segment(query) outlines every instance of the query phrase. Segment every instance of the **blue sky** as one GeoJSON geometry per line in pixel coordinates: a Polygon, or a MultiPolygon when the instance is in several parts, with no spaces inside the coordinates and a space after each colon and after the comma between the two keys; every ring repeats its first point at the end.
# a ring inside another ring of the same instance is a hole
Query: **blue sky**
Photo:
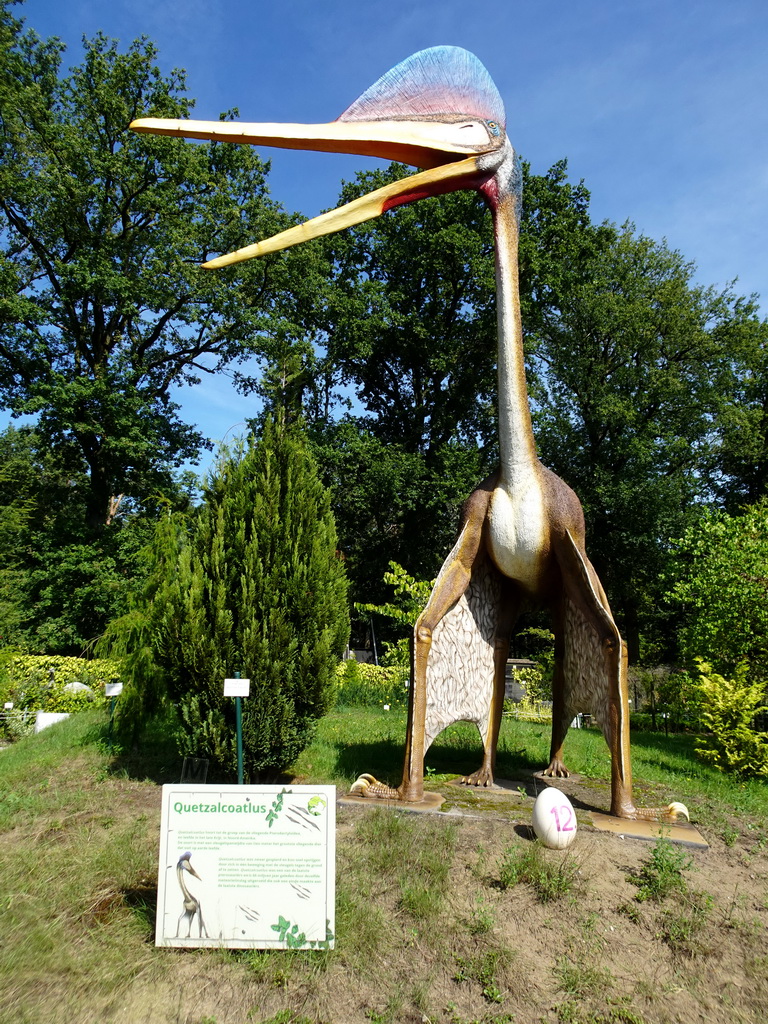
{"type": "MultiPolygon", "coordinates": [[[[57,35],[67,44],[66,64],[79,62],[81,38],[101,31],[125,44],[144,33],[157,43],[162,68],[185,67],[198,118],[216,118],[221,111],[238,106],[242,120],[325,122],[334,118],[382,73],[417,49],[448,42],[475,51],[493,76],[506,105],[508,134],[515,147],[539,174],[560,158],[568,158],[571,178],[584,179],[592,194],[593,220],[633,221],[641,232],[666,241],[698,265],[697,280],[722,287],[736,277],[741,294],[762,293],[764,311],[768,301],[766,228],[768,224],[768,4],[763,0],[490,0],[477,6],[456,0],[271,0],[29,0],[14,11],[42,36],[57,35]]],[[[366,164],[362,158],[265,150],[273,165],[269,184],[275,200],[310,217],[336,203],[340,180],[366,164]]],[[[183,397],[184,414],[215,440],[253,411],[250,402],[236,397],[225,377],[183,397]]]]}

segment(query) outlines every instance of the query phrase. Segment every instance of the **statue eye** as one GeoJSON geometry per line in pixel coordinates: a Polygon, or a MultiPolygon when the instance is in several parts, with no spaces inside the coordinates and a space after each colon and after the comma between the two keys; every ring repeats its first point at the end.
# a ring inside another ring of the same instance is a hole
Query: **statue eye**
{"type": "Polygon", "coordinates": [[[486,123],[489,130],[493,136],[498,137],[500,134],[500,127],[497,122],[493,121],[488,121],[486,123]]]}

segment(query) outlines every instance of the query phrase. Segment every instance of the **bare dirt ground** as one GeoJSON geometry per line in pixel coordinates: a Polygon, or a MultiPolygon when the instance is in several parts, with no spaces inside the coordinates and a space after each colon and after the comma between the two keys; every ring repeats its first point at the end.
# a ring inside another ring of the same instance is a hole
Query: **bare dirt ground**
{"type": "MultiPolygon", "coordinates": [[[[347,807],[339,808],[337,949],[332,952],[208,953],[156,951],[155,969],[125,990],[121,1004],[102,1009],[101,1020],[154,1024],[238,1024],[251,1021],[275,1024],[359,1024],[364,1021],[463,1024],[488,1021],[654,1024],[701,1022],[764,1022],[768,1016],[768,852],[763,832],[727,837],[731,845],[703,830],[710,849],[691,851],[685,890],[657,902],[637,902],[638,887],[633,883],[654,844],[598,832],[583,823],[569,853],[543,851],[544,863],[566,871],[570,882],[562,897],[543,903],[530,883],[501,888],[499,867],[507,851],[531,842],[524,797],[482,800],[467,795],[460,814],[400,815],[402,832],[383,851],[375,837],[389,811],[347,807]],[[431,907],[409,900],[408,869],[413,883],[424,881],[418,861],[409,869],[420,843],[450,862],[441,897],[431,907]]],[[[581,794],[596,804],[593,782],[581,794]]],[[[578,807],[579,785],[569,787],[578,807]]]]}

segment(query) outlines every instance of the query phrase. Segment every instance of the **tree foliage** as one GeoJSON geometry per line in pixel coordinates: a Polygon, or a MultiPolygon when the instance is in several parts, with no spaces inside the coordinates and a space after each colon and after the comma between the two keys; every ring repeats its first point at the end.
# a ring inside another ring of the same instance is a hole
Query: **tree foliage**
{"type": "Polygon", "coordinates": [[[187,144],[179,140],[130,133],[129,122],[140,115],[187,117],[192,109],[181,72],[159,73],[154,45],[143,38],[122,51],[103,35],[84,42],[84,60],[68,74],[61,73],[62,45],[55,39],[43,41],[12,18],[4,0],[0,13],[0,275],[4,296],[0,304],[0,404],[14,414],[37,414],[39,433],[63,465],[85,474],[85,527],[93,536],[107,523],[110,498],[123,494],[138,498],[166,486],[172,470],[197,452],[204,438],[181,420],[170,396],[172,384],[189,383],[257,349],[260,335],[279,326],[290,268],[305,258],[251,264],[239,272],[207,273],[198,265],[209,256],[278,230],[287,220],[267,197],[266,169],[250,147],[187,144]]]}
{"type": "Polygon", "coordinates": [[[719,673],[732,674],[740,663],[747,663],[754,678],[768,679],[768,500],[763,501],[735,516],[719,511],[705,510],[695,524],[691,525],[676,545],[675,558],[669,577],[672,598],[682,605],[685,617],[679,638],[681,653],[691,663],[697,658],[705,658],[719,673]]]}
{"type": "MultiPolygon", "coordinates": [[[[491,407],[495,384],[493,372],[495,345],[493,238],[487,213],[473,193],[462,192],[398,208],[396,215],[381,217],[329,239],[334,271],[327,309],[328,358],[337,368],[343,382],[352,384],[372,430],[383,442],[399,444],[407,451],[424,453],[428,462],[448,442],[493,443],[491,407]]],[[[398,164],[384,171],[362,172],[342,189],[339,202],[346,202],[413,172],[398,164]]]]}
{"type": "Polygon", "coordinates": [[[421,452],[408,451],[405,445],[381,440],[366,423],[349,418],[333,423],[313,426],[313,447],[332,495],[333,508],[355,600],[386,601],[387,589],[381,580],[391,559],[407,564],[414,576],[434,578],[443,556],[453,540],[462,503],[484,473],[477,447],[446,443],[430,460],[421,452]]]}
{"type": "Polygon", "coordinates": [[[139,571],[136,554],[147,541],[161,507],[186,508],[190,498],[182,486],[167,487],[163,502],[146,499],[141,503],[128,499],[114,505],[111,526],[90,542],[83,535],[86,483],[82,472],[78,474],[62,466],[35,428],[10,426],[0,436],[0,642],[28,651],[52,654],[84,654],[113,617],[126,611],[128,596],[139,571]]]}
{"type": "Polygon", "coordinates": [[[544,461],[575,488],[585,508],[591,555],[629,634],[631,658],[637,659],[640,618],[652,627],[660,595],[656,582],[664,571],[669,539],[684,531],[692,501],[713,499],[710,468],[717,447],[719,414],[735,393],[739,360],[759,339],[768,340],[765,324],[758,323],[754,308],[727,289],[721,292],[693,285],[694,267],[665,245],[636,234],[630,224],[620,229],[601,229],[602,238],[561,295],[540,319],[531,341],[537,439],[544,461]]]}
{"type": "Polygon", "coordinates": [[[130,132],[127,125],[138,115],[187,117],[192,108],[182,72],[161,75],[154,46],[144,38],[123,50],[101,35],[85,41],[82,61],[66,73],[61,42],[41,39],[11,14],[12,2],[0,2],[0,409],[35,417],[34,430],[7,434],[0,445],[0,596],[5,638],[36,652],[81,653],[125,607],[139,564],[136,555],[160,506],[183,507],[185,501],[177,479],[180,466],[209,442],[181,419],[171,391],[249,356],[267,354],[286,337],[302,332],[303,308],[315,301],[316,253],[299,249],[287,258],[254,262],[238,271],[210,274],[198,265],[208,257],[284,227],[290,221],[268,197],[265,166],[250,147],[193,144],[130,132]]]}

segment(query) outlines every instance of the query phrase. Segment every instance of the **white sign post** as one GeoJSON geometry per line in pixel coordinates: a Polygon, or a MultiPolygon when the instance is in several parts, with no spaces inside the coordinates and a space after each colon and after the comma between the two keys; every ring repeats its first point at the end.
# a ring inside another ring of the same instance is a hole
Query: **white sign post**
{"type": "Polygon", "coordinates": [[[164,785],[163,793],[156,932],[157,946],[252,948],[333,948],[335,924],[335,786],[226,786],[164,785]]]}

